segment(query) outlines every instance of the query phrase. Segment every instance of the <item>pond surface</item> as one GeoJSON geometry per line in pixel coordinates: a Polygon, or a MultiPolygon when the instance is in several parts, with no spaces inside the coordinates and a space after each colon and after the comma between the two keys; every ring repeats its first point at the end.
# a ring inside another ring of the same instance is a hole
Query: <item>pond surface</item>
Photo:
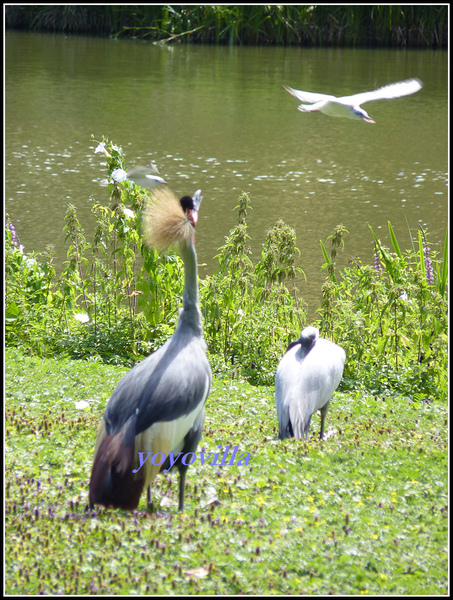
{"type": "Polygon", "coordinates": [[[258,48],[232,48],[208,46],[157,46],[148,42],[16,32],[5,32],[5,203],[26,251],[41,251],[53,243],[57,252],[56,265],[61,265],[67,255],[62,232],[67,204],[74,203],[89,239],[95,226],[91,210],[93,203],[108,203],[108,190],[99,183],[107,176],[100,156],[93,153],[102,134],[125,148],[127,168],[153,161],[177,194],[193,193],[199,187],[204,195],[196,237],[201,276],[215,271],[217,250],[237,218],[234,208],[241,191],[249,192],[252,204],[248,225],[254,259],[258,258],[266,232],[280,218],[295,228],[301,253],[299,264],[308,278],[297,283],[302,296],[313,310],[319,306],[323,258],[320,245],[340,222],[348,229],[342,261],[355,254],[370,262],[374,253],[369,223],[385,243],[389,244],[387,221],[392,221],[401,248],[410,248],[409,229],[416,237],[419,224],[428,230],[432,249],[440,250],[444,239],[448,214],[448,57],[447,52],[334,49],[258,48]],[[283,90],[282,83],[298,89],[341,96],[366,91],[416,76],[425,84],[420,92],[403,98],[374,102],[364,105],[376,125],[297,111],[298,101],[283,90]]]}

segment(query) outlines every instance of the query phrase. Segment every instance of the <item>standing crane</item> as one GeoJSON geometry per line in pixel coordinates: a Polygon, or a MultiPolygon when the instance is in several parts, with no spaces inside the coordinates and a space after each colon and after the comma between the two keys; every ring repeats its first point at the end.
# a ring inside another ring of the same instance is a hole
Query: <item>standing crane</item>
{"type": "Polygon", "coordinates": [[[200,189],[192,197],[186,196],[178,200],[170,190],[163,185],[153,190],[153,200],[144,211],[143,230],[145,242],[155,248],[164,249],[177,244],[184,263],[184,281],[183,304],[174,333],[164,345],[128,372],[119,383],[109,400],[98,431],[90,483],[89,498],[90,507],[99,504],[130,510],[136,509],[144,487],[148,487],[148,503],[151,499],[149,486],[159,472],[174,466],[179,470],[179,511],[184,510],[185,479],[188,466],[180,460],[169,464],[169,454],[183,458],[186,453],[195,452],[201,437],[204,418],[204,405],[211,386],[211,371],[207,358],[198,296],[197,261],[194,243],[194,231],[202,198],[200,189]],[[167,460],[162,464],[153,464],[152,457],[161,452],[167,460]],[[144,457],[150,458],[143,462],[144,457]]]}
{"type": "Polygon", "coordinates": [[[279,426],[279,439],[290,437],[307,440],[311,416],[320,409],[321,417],[320,439],[323,439],[325,418],[330,401],[342,378],[346,355],[344,350],[336,344],[323,338],[319,338],[319,330],[314,327],[308,327],[302,330],[299,340],[290,343],[277,368],[275,383],[276,404],[279,426]]]}

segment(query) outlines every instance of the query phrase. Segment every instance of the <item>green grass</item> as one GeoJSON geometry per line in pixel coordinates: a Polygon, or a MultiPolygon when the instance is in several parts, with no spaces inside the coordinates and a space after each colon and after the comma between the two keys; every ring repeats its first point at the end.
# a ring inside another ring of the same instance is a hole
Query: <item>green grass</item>
{"type": "Polygon", "coordinates": [[[388,399],[336,393],[327,416],[327,430],[336,433],[323,442],[318,441],[319,417],[313,417],[309,442],[278,441],[273,387],[254,387],[243,381],[215,380],[207,403],[204,433],[200,447],[212,452],[229,444],[251,454],[249,466],[201,466],[199,459],[188,471],[185,513],[177,513],[178,474],[159,475],[152,488],[157,514],[146,511],[146,493],[135,513],[100,508],[92,512],[87,508],[88,485],[97,427],[107,399],[127,368],[77,361],[31,358],[7,349],[5,361],[6,388],[5,481],[5,590],[7,594],[242,594],[448,594],[448,519],[447,406],[435,402],[412,402],[407,398],[388,399]],[[75,402],[87,399],[89,408],[76,410],[75,402]]]}

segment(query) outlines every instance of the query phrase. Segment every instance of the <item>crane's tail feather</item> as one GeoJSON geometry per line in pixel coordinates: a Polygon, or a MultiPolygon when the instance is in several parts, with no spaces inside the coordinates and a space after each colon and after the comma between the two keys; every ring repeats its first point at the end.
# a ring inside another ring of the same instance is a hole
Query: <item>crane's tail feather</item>
{"type": "Polygon", "coordinates": [[[185,473],[189,467],[179,459],[186,453],[195,451],[201,436],[204,417],[203,404],[194,412],[172,421],[163,421],[154,423],[145,430],[136,435],[137,425],[137,415],[133,415],[116,434],[107,434],[105,419],[102,419],[97,438],[94,462],[91,475],[89,497],[90,508],[96,503],[132,511],[137,508],[143,489],[153,481],[159,472],[167,472],[172,466],[176,466],[180,473],[179,508],[183,509],[185,473]]]}
{"type": "Polygon", "coordinates": [[[124,426],[120,431],[113,435],[106,434],[104,419],[99,430],[96,452],[90,480],[89,502],[91,507],[97,504],[128,510],[133,510],[137,508],[144,485],[144,478],[135,476],[132,472],[135,452],[135,414],[124,426]]]}
{"type": "Polygon", "coordinates": [[[293,419],[297,426],[294,426],[289,413],[285,418],[281,417],[279,421],[279,440],[294,437],[299,440],[307,440],[311,418],[311,415],[306,422],[303,422],[298,419],[293,419]]]}

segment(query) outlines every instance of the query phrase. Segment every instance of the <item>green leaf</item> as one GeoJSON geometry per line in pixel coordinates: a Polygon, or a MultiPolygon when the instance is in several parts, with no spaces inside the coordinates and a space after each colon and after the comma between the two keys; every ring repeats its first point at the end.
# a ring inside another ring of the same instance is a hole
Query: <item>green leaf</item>
{"type": "Polygon", "coordinates": [[[395,252],[400,259],[404,261],[403,256],[400,249],[392,226],[390,222],[391,221],[388,221],[388,225],[390,237],[395,252]]]}

